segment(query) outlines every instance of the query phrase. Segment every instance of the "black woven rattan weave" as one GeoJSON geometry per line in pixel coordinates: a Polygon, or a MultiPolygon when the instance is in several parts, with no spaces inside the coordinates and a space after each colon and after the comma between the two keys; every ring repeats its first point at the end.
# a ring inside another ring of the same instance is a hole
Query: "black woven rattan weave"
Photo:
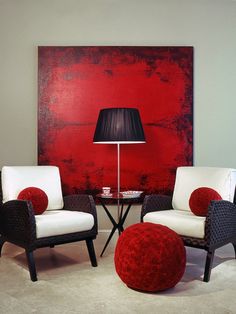
{"type": "MultiPolygon", "coordinates": [[[[197,248],[203,249],[207,251],[207,255],[206,259],[204,276],[203,280],[207,283],[210,279],[211,269],[214,256],[214,253],[216,249],[229,243],[232,243],[234,248],[236,258],[236,205],[228,201],[222,200],[220,201],[211,201],[211,204],[209,205],[208,212],[205,223],[205,235],[203,239],[183,236],[184,235],[179,235],[183,238],[184,245],[192,247],[197,248]]],[[[149,212],[172,209],[172,199],[170,196],[158,195],[147,195],[144,200],[141,212],[141,221],[143,221],[143,217],[149,212]]]]}
{"type": "Polygon", "coordinates": [[[2,247],[5,242],[10,242],[25,249],[28,262],[31,280],[36,282],[37,276],[33,254],[33,251],[38,248],[45,247],[52,247],[56,245],[78,241],[85,240],[87,245],[88,250],[92,266],[97,266],[96,256],[93,245],[93,241],[97,235],[97,217],[95,204],[92,196],[86,195],[71,195],[64,197],[64,209],[67,210],[84,212],[92,214],[94,218],[94,225],[92,229],[87,231],[59,235],[51,237],[40,238],[36,239],[36,227],[35,218],[31,202],[27,201],[17,200],[9,201],[3,204],[1,199],[0,206],[0,256],[2,247]]]}

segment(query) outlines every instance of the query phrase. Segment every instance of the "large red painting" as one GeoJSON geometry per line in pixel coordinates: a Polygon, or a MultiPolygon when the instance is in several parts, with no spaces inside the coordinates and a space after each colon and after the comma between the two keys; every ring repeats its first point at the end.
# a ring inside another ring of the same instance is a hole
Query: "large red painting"
{"type": "Polygon", "coordinates": [[[38,160],[39,164],[50,164],[59,166],[65,194],[77,192],[96,193],[101,190],[101,186],[111,186],[114,191],[117,184],[117,145],[101,144],[93,144],[93,137],[98,116],[100,109],[112,107],[131,107],[139,110],[146,138],[146,144],[133,144],[121,145],[121,190],[142,190],[148,193],[168,193],[172,191],[177,166],[192,165],[193,159],[193,47],[109,47],[39,47],[38,51],[39,65],[38,160]]]}

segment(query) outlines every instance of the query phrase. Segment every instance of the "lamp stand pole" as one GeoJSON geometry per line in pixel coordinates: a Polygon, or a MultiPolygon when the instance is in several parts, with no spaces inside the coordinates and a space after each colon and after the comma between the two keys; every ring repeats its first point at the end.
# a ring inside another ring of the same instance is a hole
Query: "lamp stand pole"
{"type": "MultiPolygon", "coordinates": [[[[118,197],[119,197],[120,193],[120,143],[117,143],[117,191],[118,197]]],[[[117,201],[118,211],[118,220],[120,216],[120,202],[119,198],[118,199],[117,201]]]]}
{"type": "Polygon", "coordinates": [[[120,143],[117,143],[117,192],[119,195],[120,191],[120,143]]]}

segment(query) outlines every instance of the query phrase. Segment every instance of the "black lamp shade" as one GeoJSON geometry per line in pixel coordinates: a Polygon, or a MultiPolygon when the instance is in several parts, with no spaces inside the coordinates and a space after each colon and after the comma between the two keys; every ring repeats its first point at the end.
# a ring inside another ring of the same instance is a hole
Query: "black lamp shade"
{"type": "Polygon", "coordinates": [[[137,143],[145,143],[145,137],[139,113],[138,109],[132,108],[107,108],[100,111],[95,131],[93,142],[96,143],[104,143],[111,144],[120,143],[124,144],[137,143]]]}

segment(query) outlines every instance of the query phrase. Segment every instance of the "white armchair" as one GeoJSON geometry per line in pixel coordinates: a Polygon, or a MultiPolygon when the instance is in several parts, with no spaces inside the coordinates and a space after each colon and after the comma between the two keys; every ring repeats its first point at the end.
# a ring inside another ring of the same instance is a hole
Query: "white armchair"
{"type": "Polygon", "coordinates": [[[232,242],[236,255],[236,206],[234,202],[236,179],[236,170],[228,168],[202,167],[179,167],[177,170],[173,196],[157,195],[149,195],[145,197],[141,213],[141,221],[162,224],[172,229],[181,236],[185,245],[203,249],[207,251],[204,276],[203,280],[206,282],[210,280],[211,270],[215,249],[232,242]],[[189,199],[193,191],[200,187],[208,187],[213,189],[221,195],[222,200],[212,200],[208,208],[207,217],[197,216],[193,214],[189,206],[189,199]]]}
{"type": "Polygon", "coordinates": [[[26,253],[31,278],[32,282],[37,280],[37,276],[33,254],[35,249],[48,246],[52,247],[61,244],[78,241],[85,240],[86,242],[92,266],[97,266],[96,257],[93,244],[93,239],[95,239],[97,234],[97,217],[95,204],[92,196],[86,195],[72,195],[63,197],[62,193],[59,169],[54,166],[15,166],[11,167],[7,166],[2,168],[1,178],[2,192],[2,199],[0,211],[0,255],[4,242],[10,242],[24,248],[26,253]],[[27,187],[35,187],[39,188],[45,192],[48,198],[48,205],[44,213],[40,215],[35,214],[31,201],[21,200],[17,200],[19,193],[27,187]]]}

